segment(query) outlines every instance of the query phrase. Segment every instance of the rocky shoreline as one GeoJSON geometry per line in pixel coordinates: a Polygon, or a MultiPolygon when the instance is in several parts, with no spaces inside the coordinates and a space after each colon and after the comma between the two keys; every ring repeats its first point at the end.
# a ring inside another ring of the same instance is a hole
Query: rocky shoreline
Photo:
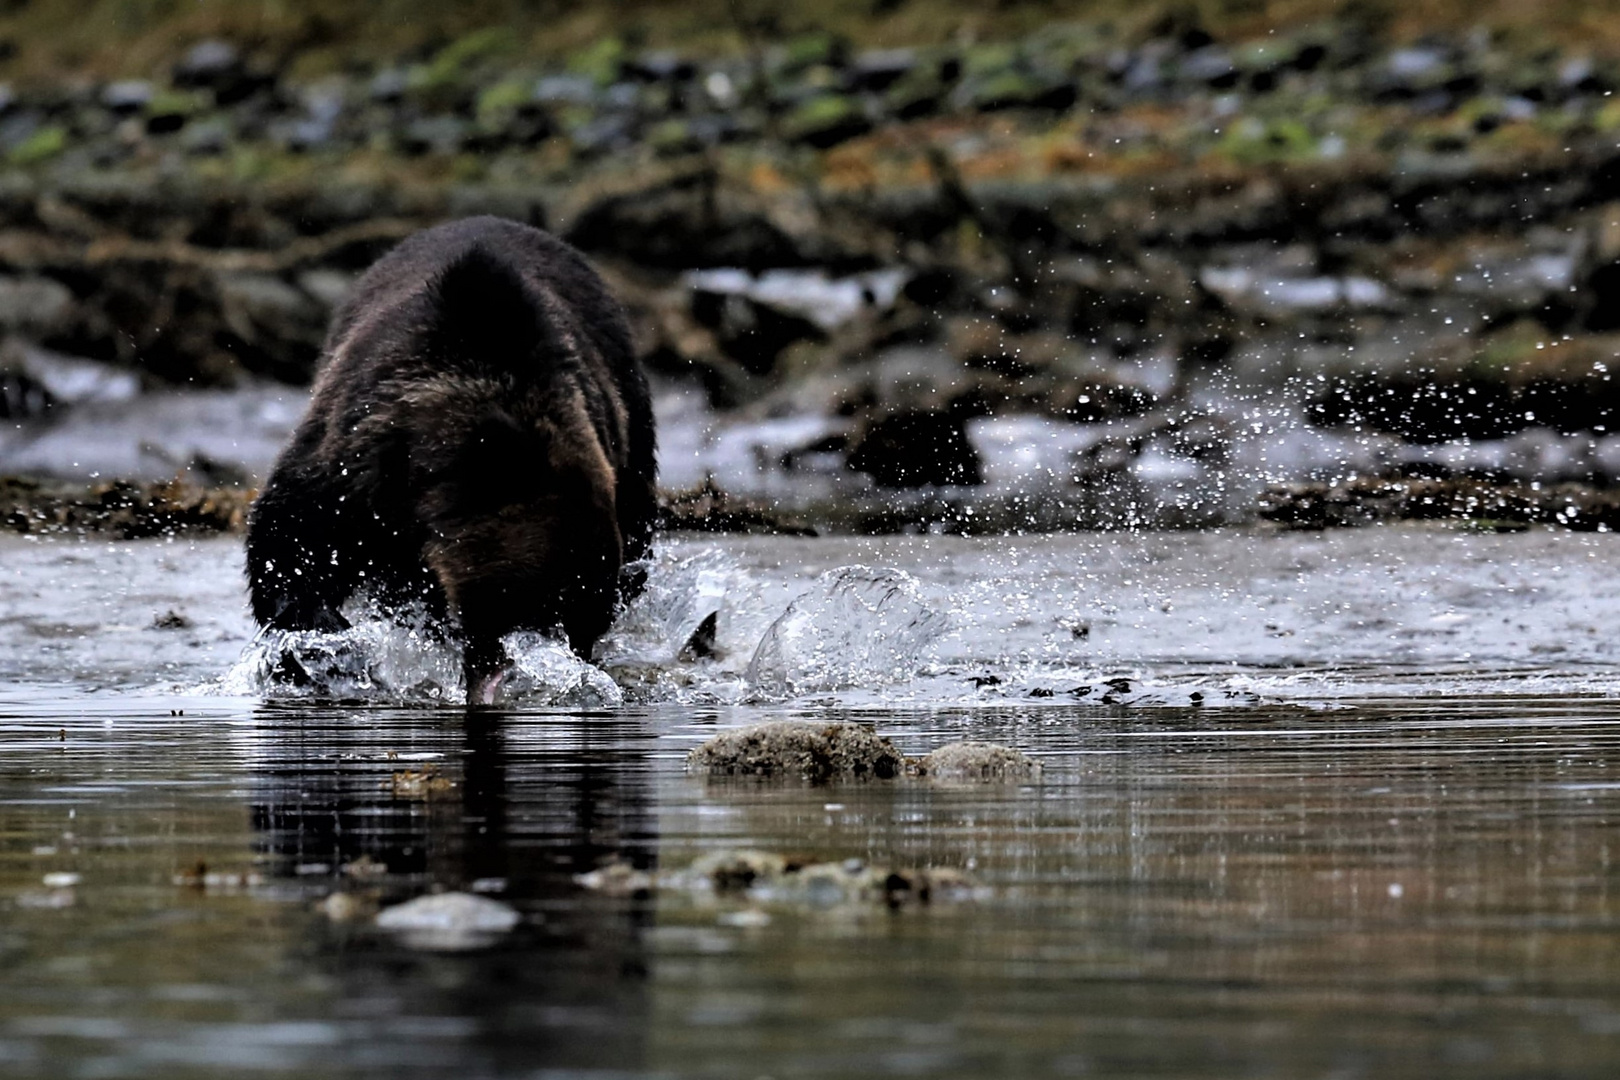
{"type": "MultiPolygon", "coordinates": [[[[1257,500],[1252,515],[1228,521],[1174,521],[1159,513],[1054,499],[1014,498],[1000,501],[940,496],[900,505],[822,503],[791,510],[758,500],[728,496],[712,488],[664,494],[657,528],[664,533],[737,533],[796,536],[833,534],[880,535],[928,532],[945,535],[982,535],[1244,524],[1304,531],[1406,522],[1450,521],[1487,531],[1518,532],[1535,525],[1599,532],[1620,531],[1620,490],[1581,484],[1499,484],[1469,479],[1453,480],[1356,478],[1345,482],[1275,484],[1257,500]]],[[[132,539],[244,532],[254,490],[228,486],[205,486],[182,479],[142,483],[119,481],[87,484],[0,475],[0,530],[24,535],[132,539]]]]}
{"type": "MultiPolygon", "coordinates": [[[[163,78],[5,90],[0,114],[0,471],[86,478],[91,468],[40,451],[51,430],[143,401],[307,383],[328,315],[358,271],[402,235],[448,216],[489,212],[547,225],[592,255],[627,302],[642,355],[659,386],[670,517],[710,528],[1019,530],[1421,516],[1379,486],[1429,481],[1527,491],[1572,483],[1599,494],[1620,478],[1610,367],[1620,358],[1620,69],[1604,56],[1523,46],[1482,31],[1395,41],[1363,18],[1321,23],[1254,40],[1220,40],[1185,16],[1132,36],[1091,24],[1057,25],[1019,41],[863,50],[825,33],[764,42],[749,56],[643,52],[609,38],[552,67],[515,57],[493,32],[448,43],[434,53],[300,84],[225,40],[197,42],[163,78]]],[[[234,452],[169,424],[152,431],[150,459],[115,473],[250,485],[265,467],[264,438],[234,452]]]]}

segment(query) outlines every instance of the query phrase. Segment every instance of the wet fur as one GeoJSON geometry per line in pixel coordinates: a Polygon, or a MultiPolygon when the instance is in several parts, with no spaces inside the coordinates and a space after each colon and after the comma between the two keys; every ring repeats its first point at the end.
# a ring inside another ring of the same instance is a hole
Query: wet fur
{"type": "Polygon", "coordinates": [[[622,567],[646,554],[655,513],[654,429],[647,386],[634,358],[624,312],[579,253],[543,231],[485,216],[443,225],[408,238],[363,275],[329,331],[309,411],[284,449],[249,517],[247,560],[253,615],[264,626],[293,630],[345,628],[341,605],[362,590],[392,608],[417,602],[466,645],[469,677],[502,664],[498,639],[510,630],[563,628],[583,656],[607,627],[620,596],[622,567]]]}

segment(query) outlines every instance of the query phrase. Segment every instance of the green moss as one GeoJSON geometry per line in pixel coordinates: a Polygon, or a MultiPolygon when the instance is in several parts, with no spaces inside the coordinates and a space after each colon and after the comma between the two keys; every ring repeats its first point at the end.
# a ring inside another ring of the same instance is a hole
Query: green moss
{"type": "Polygon", "coordinates": [[[864,113],[857,102],[838,94],[826,94],[813,97],[803,102],[784,118],[781,131],[787,139],[805,141],[820,146],[827,146],[869,128],[864,113]]]}
{"type": "Polygon", "coordinates": [[[515,51],[519,43],[512,31],[503,26],[493,26],[474,31],[459,38],[442,49],[427,63],[413,72],[413,81],[419,88],[431,90],[450,84],[458,80],[468,68],[479,62],[515,51]]]}
{"type": "Polygon", "coordinates": [[[616,37],[610,36],[601,39],[570,56],[567,65],[569,71],[592,78],[600,85],[606,85],[617,80],[627,51],[624,42],[616,37]]]}
{"type": "Polygon", "coordinates": [[[1303,123],[1295,119],[1281,118],[1265,122],[1253,117],[1246,117],[1233,124],[1221,139],[1217,150],[1236,163],[1249,166],[1294,161],[1315,157],[1318,149],[1316,139],[1303,123]]]}
{"type": "Polygon", "coordinates": [[[987,76],[1007,71],[1016,67],[1019,63],[1020,51],[1016,44],[1008,43],[993,43],[974,46],[968,49],[962,58],[964,74],[970,77],[987,76]]]}
{"type": "Polygon", "coordinates": [[[646,141],[656,152],[663,154],[677,153],[693,148],[695,144],[688,123],[680,118],[670,118],[656,124],[647,132],[646,141]]]}
{"type": "Polygon", "coordinates": [[[530,102],[533,97],[534,79],[524,76],[505,79],[485,89],[479,94],[476,105],[476,112],[480,121],[497,120],[510,114],[530,102]]]}
{"type": "Polygon", "coordinates": [[[193,116],[207,107],[208,101],[201,93],[168,89],[159,89],[145,105],[145,113],[150,116],[193,116]]]}
{"type": "Polygon", "coordinates": [[[782,66],[785,71],[796,71],[818,65],[834,63],[843,47],[841,40],[831,33],[823,31],[799,35],[788,42],[782,52],[782,66]]]}
{"type": "Polygon", "coordinates": [[[9,152],[8,161],[14,165],[24,166],[39,163],[55,157],[67,147],[67,133],[64,128],[54,125],[47,125],[39,128],[9,152]]]}

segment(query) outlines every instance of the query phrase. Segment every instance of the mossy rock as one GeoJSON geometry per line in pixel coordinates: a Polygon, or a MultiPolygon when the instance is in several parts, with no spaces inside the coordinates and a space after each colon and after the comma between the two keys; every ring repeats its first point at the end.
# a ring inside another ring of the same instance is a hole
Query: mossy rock
{"type": "Polygon", "coordinates": [[[628,54],[625,44],[620,38],[610,36],[599,40],[570,56],[567,65],[569,72],[591,78],[600,86],[605,86],[619,79],[628,54]]]}
{"type": "Polygon", "coordinates": [[[1041,74],[1018,70],[1006,70],[966,85],[964,95],[965,103],[980,111],[992,111],[1011,108],[1048,108],[1063,110],[1072,105],[1078,95],[1072,80],[1050,73],[1041,74]]]}
{"type": "Polygon", "coordinates": [[[1316,157],[1318,153],[1317,141],[1305,124],[1296,119],[1284,118],[1265,122],[1251,116],[1233,123],[1221,140],[1218,151],[1238,164],[1249,166],[1298,161],[1316,157]]]}
{"type": "Polygon", "coordinates": [[[992,743],[973,741],[961,741],[944,745],[913,763],[912,768],[919,775],[938,780],[977,782],[994,782],[1041,779],[1042,765],[1018,750],[992,743]]]}
{"type": "Polygon", "coordinates": [[[786,116],[782,125],[783,136],[793,141],[824,149],[871,131],[872,124],[859,102],[843,95],[827,94],[813,97],[802,103],[786,116]]]}
{"type": "Polygon", "coordinates": [[[784,46],[780,55],[779,69],[785,73],[799,72],[815,66],[841,66],[847,57],[847,45],[842,39],[829,32],[818,31],[795,37],[784,46]]]}
{"type": "Polygon", "coordinates": [[[427,63],[413,71],[411,82],[416,89],[431,90],[457,82],[468,69],[481,62],[508,54],[516,50],[519,43],[512,31],[502,25],[483,28],[464,35],[442,48],[427,63]]]}
{"type": "Polygon", "coordinates": [[[507,77],[481,91],[477,97],[475,110],[480,123],[500,123],[513,113],[531,104],[534,97],[534,80],[526,76],[507,77]]]}
{"type": "Polygon", "coordinates": [[[59,125],[46,125],[40,127],[10,150],[6,158],[12,165],[25,166],[41,163],[54,158],[66,149],[68,138],[66,130],[59,125]]]}
{"type": "Polygon", "coordinates": [[[793,722],[767,723],[718,734],[691,752],[687,758],[687,770],[714,775],[744,775],[793,777],[822,782],[837,779],[889,779],[902,774],[906,759],[891,742],[868,728],[854,724],[793,722]]]}

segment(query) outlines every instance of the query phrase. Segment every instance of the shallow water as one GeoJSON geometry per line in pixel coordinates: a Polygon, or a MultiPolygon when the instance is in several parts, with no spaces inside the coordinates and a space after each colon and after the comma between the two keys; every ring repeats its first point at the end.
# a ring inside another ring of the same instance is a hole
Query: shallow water
{"type": "Polygon", "coordinates": [[[1381,529],[1327,534],[1141,534],[1017,539],[705,540],[669,544],[643,606],[630,612],[603,657],[628,703],[589,711],[552,702],[470,717],[454,706],[269,697],[240,681],[251,642],[233,542],[0,543],[0,1074],[21,1076],[414,1075],[499,1076],[1613,1076],[1620,1052],[1620,692],[1614,536],[1381,529]],[[969,735],[1024,748],[1047,765],[1041,784],[972,787],[907,780],[826,786],[688,777],[682,755],[713,730],[766,717],[858,718],[914,754],[969,735]],[[965,869],[980,886],[970,898],[898,907],[669,891],[623,898],[581,889],[573,876],[614,859],[670,871],[736,846],[811,858],[965,869]],[[437,889],[478,891],[523,916],[488,947],[450,953],[315,906],[335,891],[387,906],[437,889]],[[910,574],[901,623],[824,602],[825,571],[856,565],[910,574]],[[834,613],[799,624],[783,669],[812,688],[763,687],[749,673],[760,644],[792,610],[834,613]],[[716,612],[718,659],[679,659],[686,633],[706,609],[716,612]],[[949,622],[940,637],[893,642],[926,614],[949,622]],[[918,675],[897,678],[894,657],[908,649],[918,675]],[[863,660],[829,668],[828,646],[863,660]]]}

